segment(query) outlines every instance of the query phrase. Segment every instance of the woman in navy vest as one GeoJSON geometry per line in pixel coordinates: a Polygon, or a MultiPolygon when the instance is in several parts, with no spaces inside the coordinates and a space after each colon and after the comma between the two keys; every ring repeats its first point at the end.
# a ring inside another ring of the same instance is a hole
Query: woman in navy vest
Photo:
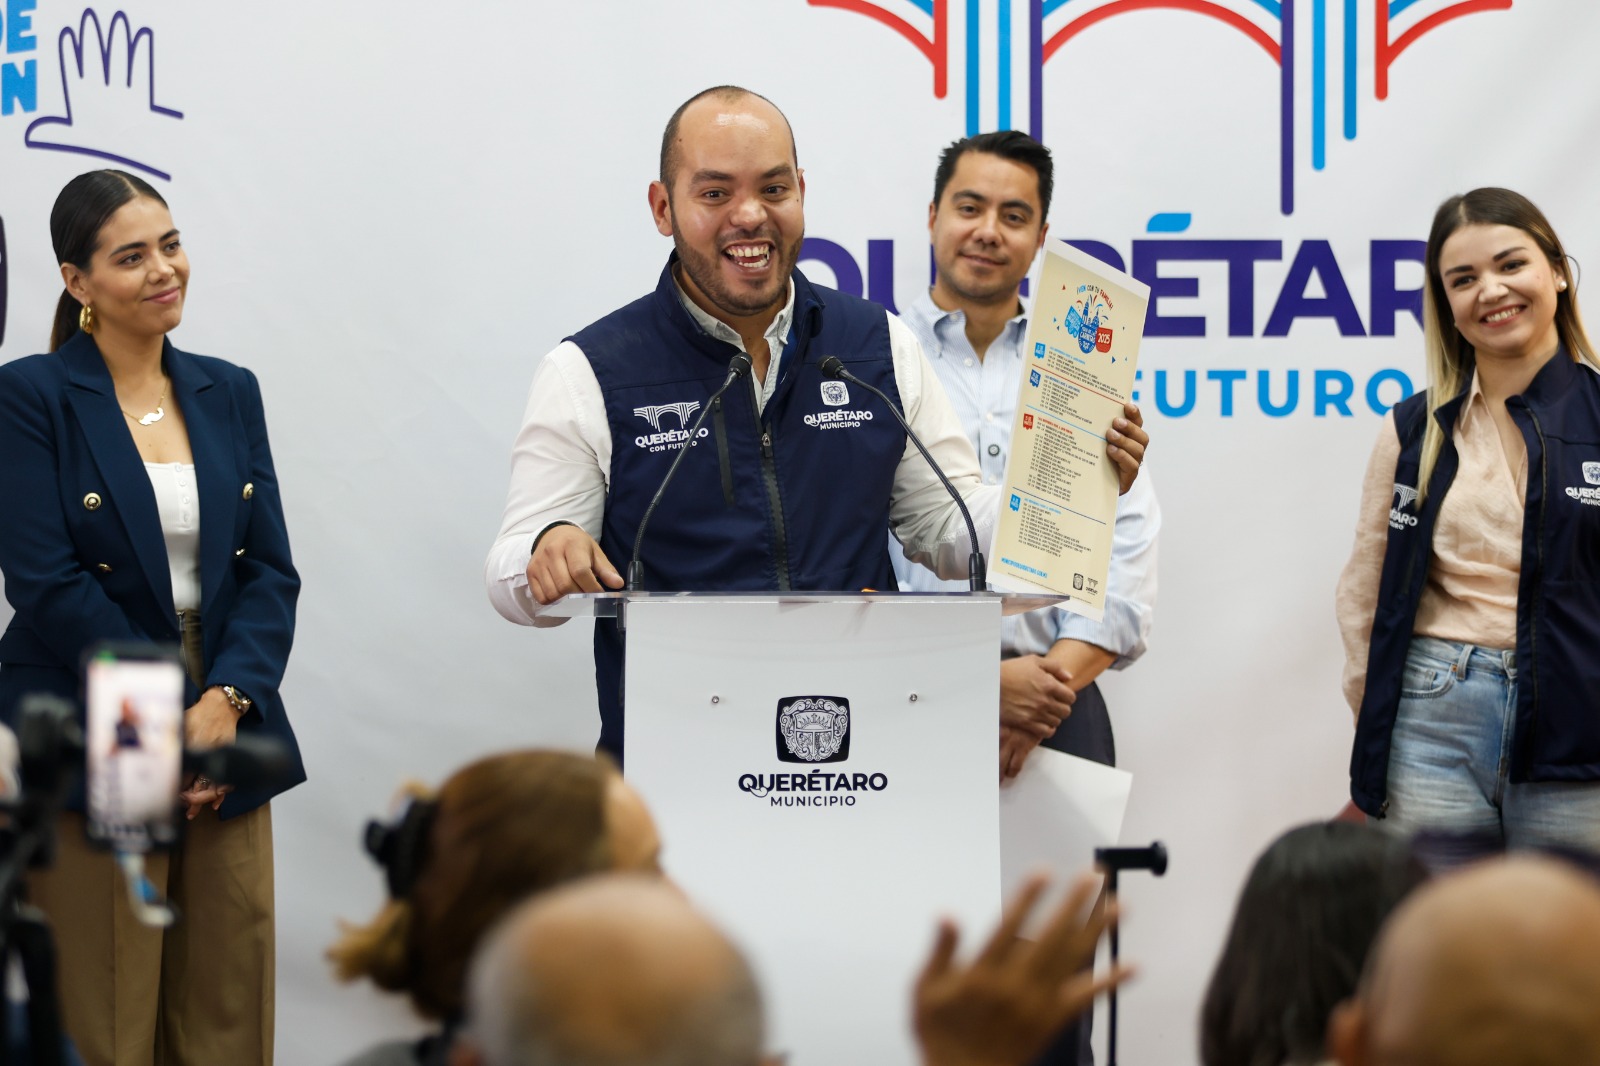
{"type": "Polygon", "coordinates": [[[1553,845],[1600,849],[1600,374],[1576,304],[1577,278],[1550,223],[1527,198],[1505,189],[1484,188],[1448,199],[1437,212],[1427,245],[1424,320],[1428,389],[1394,407],[1369,462],[1355,548],[1339,584],[1338,611],[1347,657],[1345,692],[1358,716],[1352,763],[1352,797],[1359,808],[1404,830],[1431,829],[1488,835],[1508,846],[1553,845]]]}
{"type": "MultiPolygon", "coordinates": [[[[0,717],[12,723],[23,696],[37,691],[77,699],[83,653],[102,640],[153,642],[182,647],[188,675],[183,741],[191,749],[230,744],[239,732],[273,737],[288,751],[289,769],[268,787],[233,792],[204,778],[184,780],[186,835],[180,847],[147,861],[150,880],[175,903],[182,917],[165,931],[138,923],[110,854],[86,846],[82,814],[64,814],[54,866],[31,877],[32,898],[47,912],[58,943],[64,1024],[88,1064],[271,1064],[272,1058],[274,955],[272,841],[268,799],[305,778],[278,691],[292,641],[299,580],[292,563],[258,385],[251,372],[220,360],[178,351],[165,337],[182,319],[190,267],[166,203],[151,185],[129,173],[105,170],[79,176],[62,189],[51,215],[52,240],[64,283],[49,352],[0,366],[0,569],[14,616],[0,641],[0,717]]],[[[81,810],[82,790],[68,805],[81,810]]]]}

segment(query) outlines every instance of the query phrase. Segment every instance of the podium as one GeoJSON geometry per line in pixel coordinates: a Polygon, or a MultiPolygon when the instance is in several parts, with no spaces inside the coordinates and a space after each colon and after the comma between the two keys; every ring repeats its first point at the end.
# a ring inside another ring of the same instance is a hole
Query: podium
{"type": "Polygon", "coordinates": [[[910,1024],[912,983],[933,942],[936,920],[949,915],[962,923],[967,947],[990,929],[1001,908],[997,752],[1000,618],[1060,601],[1055,597],[960,593],[740,593],[602,593],[569,596],[545,609],[548,616],[622,617],[625,631],[626,773],[658,820],[666,872],[745,949],[759,975],[767,1009],[769,1047],[797,1066],[863,1063],[912,1066],[917,1060],[910,1024]]]}

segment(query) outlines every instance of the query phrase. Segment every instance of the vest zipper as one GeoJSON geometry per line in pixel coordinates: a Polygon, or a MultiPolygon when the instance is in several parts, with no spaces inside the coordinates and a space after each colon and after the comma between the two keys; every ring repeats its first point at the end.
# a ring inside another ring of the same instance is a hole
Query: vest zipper
{"type": "MultiPolygon", "coordinates": [[[[1531,405],[1524,404],[1540,444],[1541,458],[1541,501],[1536,532],[1535,555],[1537,579],[1533,584],[1535,595],[1541,595],[1544,581],[1543,564],[1544,523],[1549,497],[1548,474],[1548,447],[1537,414],[1531,405]]],[[[1537,652],[1537,630],[1538,604],[1529,606],[1529,661],[1526,665],[1517,662],[1519,685],[1525,677],[1532,690],[1531,704],[1537,709],[1538,703],[1537,673],[1534,668],[1537,652]]],[[[1538,727],[1538,718],[1536,714],[1530,722],[1523,754],[1525,765],[1533,748],[1538,727]]]]}
{"type": "Polygon", "coordinates": [[[712,417],[720,470],[721,484],[725,504],[731,508],[734,504],[733,481],[729,448],[726,433],[722,396],[714,401],[712,408],[712,417]]]}
{"type": "Polygon", "coordinates": [[[777,581],[779,591],[791,591],[786,530],[770,429],[761,425],[761,413],[757,403],[756,384],[752,375],[750,383],[757,427],[761,434],[762,473],[772,515],[773,531],[773,550],[777,581]]]}

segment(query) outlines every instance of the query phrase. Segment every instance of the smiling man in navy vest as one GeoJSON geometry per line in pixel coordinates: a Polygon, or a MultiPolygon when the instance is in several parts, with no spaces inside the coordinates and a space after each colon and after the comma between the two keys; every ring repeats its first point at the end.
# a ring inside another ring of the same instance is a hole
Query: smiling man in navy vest
{"type": "MultiPolygon", "coordinates": [[[[878,305],[809,283],[795,268],[804,235],[804,180],[787,120],[769,100],[743,89],[725,86],[702,91],[678,109],[664,131],[659,179],[648,190],[655,225],[675,243],[656,290],[567,338],[538,365],[512,459],[512,476],[502,528],[485,565],[490,599],[504,618],[535,625],[534,608],[572,592],[618,589],[643,512],[694,421],[743,351],[752,371],[711,409],[701,449],[682,464],[669,491],[674,503],[651,517],[644,588],[651,590],[852,590],[895,587],[883,528],[892,528],[910,558],[949,578],[966,574],[969,540],[959,511],[880,399],[824,376],[818,364],[829,355],[894,399],[971,508],[985,547],[995,519],[999,491],[983,484],[972,447],[911,331],[878,305]]],[[[603,749],[622,757],[622,641],[613,621],[596,623],[595,654],[603,749]]],[[[1108,449],[1126,490],[1135,478],[1148,439],[1131,407],[1108,449]]]]}

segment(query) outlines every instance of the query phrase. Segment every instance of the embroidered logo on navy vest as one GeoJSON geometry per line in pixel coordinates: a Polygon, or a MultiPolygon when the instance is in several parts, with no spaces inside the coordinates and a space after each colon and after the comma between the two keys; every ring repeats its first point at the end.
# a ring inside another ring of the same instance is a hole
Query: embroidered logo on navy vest
{"type": "Polygon", "coordinates": [[[1398,530],[1416,526],[1418,521],[1416,515],[1404,513],[1418,498],[1418,492],[1416,488],[1395,483],[1393,489],[1396,504],[1390,509],[1389,520],[1390,527],[1398,530]]]}
{"type": "MultiPolygon", "coordinates": [[[[685,401],[674,403],[636,407],[633,414],[646,420],[656,432],[652,434],[636,436],[634,440],[636,447],[656,452],[668,450],[681,450],[688,439],[688,427],[694,414],[701,406],[700,401],[685,401]],[[675,429],[662,429],[661,422],[662,416],[670,413],[676,415],[680,426],[675,429]]],[[[707,437],[710,431],[702,427],[698,434],[699,438],[707,437]]]]}

